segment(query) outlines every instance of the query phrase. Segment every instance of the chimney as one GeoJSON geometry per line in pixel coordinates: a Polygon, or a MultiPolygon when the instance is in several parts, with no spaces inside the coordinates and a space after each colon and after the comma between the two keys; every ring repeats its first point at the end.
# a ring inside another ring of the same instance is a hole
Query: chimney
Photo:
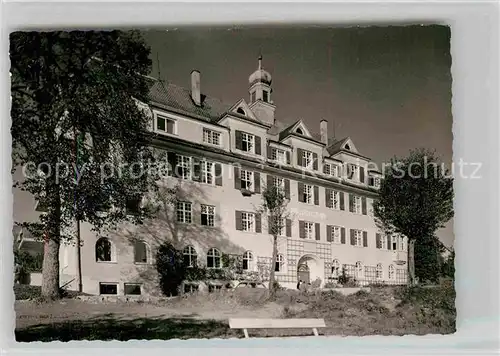
{"type": "Polygon", "coordinates": [[[320,130],[321,142],[325,144],[326,145],[328,145],[328,121],[323,119],[320,123],[320,130]]]}
{"type": "Polygon", "coordinates": [[[200,79],[200,72],[197,70],[193,70],[191,73],[191,96],[193,101],[197,106],[201,106],[201,100],[200,79]]]}

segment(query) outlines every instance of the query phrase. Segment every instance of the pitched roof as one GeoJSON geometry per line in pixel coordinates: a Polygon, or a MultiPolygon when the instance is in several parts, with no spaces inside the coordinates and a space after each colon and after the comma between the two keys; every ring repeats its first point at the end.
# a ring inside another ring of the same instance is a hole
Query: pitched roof
{"type": "Polygon", "coordinates": [[[279,133],[279,139],[280,141],[284,139],[286,137],[291,133],[291,131],[298,122],[300,122],[300,120],[295,121],[295,122],[284,129],[279,133]]]}
{"type": "Polygon", "coordinates": [[[345,137],[345,138],[335,141],[327,148],[328,153],[331,155],[337,152],[341,149],[342,145],[350,139],[349,137],[345,137]]]}
{"type": "Polygon", "coordinates": [[[222,117],[222,115],[230,109],[232,105],[224,103],[218,99],[202,94],[201,97],[201,106],[196,106],[191,97],[191,93],[189,89],[172,84],[163,82],[154,78],[149,77],[150,85],[149,93],[148,95],[151,102],[163,105],[175,109],[198,115],[199,116],[207,119],[207,121],[216,121],[222,117]]]}

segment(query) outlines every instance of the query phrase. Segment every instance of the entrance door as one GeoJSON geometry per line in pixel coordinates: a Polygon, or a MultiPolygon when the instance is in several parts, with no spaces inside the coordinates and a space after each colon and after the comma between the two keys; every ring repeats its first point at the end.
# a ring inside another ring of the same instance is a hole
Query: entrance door
{"type": "Polygon", "coordinates": [[[307,264],[300,264],[298,267],[298,281],[302,280],[302,281],[306,283],[306,284],[310,282],[310,275],[309,266],[308,268],[307,264]]]}

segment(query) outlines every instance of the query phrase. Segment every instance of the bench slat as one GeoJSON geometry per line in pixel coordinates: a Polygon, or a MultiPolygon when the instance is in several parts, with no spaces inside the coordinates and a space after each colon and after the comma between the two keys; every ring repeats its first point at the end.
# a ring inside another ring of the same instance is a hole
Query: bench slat
{"type": "Polygon", "coordinates": [[[286,329],[291,328],[322,328],[326,327],[324,319],[247,319],[229,319],[229,325],[231,329],[253,329],[276,328],[286,329]]]}

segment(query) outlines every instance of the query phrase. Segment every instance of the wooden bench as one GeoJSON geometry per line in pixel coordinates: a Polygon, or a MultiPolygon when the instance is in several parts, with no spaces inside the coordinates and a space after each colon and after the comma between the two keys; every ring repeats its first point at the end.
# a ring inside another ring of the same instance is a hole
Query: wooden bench
{"type": "Polygon", "coordinates": [[[318,328],[324,328],[326,327],[324,319],[247,319],[239,318],[237,319],[229,319],[229,325],[231,329],[243,329],[245,338],[249,338],[247,329],[288,329],[311,328],[315,336],[318,336],[318,328]]]}

